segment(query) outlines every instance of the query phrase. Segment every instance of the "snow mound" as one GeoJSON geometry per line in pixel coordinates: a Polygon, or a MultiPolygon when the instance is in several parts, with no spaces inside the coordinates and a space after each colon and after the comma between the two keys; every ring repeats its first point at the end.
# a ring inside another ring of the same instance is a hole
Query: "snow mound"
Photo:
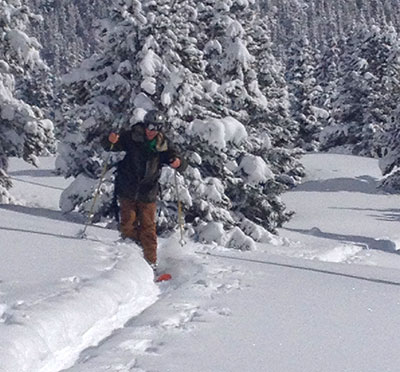
{"type": "Polygon", "coordinates": [[[345,244],[336,247],[316,257],[320,261],[337,263],[346,262],[351,259],[355,257],[359,252],[363,250],[363,246],[355,245],[345,244]]]}
{"type": "MultiPolygon", "coordinates": [[[[76,234],[82,225],[71,222],[57,208],[60,195],[67,182],[53,173],[55,158],[42,158],[40,170],[16,159],[10,159],[10,174],[14,182],[13,195],[20,201],[20,205],[0,205],[1,232],[0,251],[0,372],[53,372],[70,367],[85,348],[95,345],[140,312],[151,305],[158,299],[159,287],[153,283],[153,272],[143,259],[141,249],[134,244],[116,243],[118,232],[99,227],[89,226],[87,239],[77,238],[76,234]]],[[[71,215],[71,221],[76,219],[71,215]]]]}
{"type": "Polygon", "coordinates": [[[247,132],[244,126],[238,121],[232,117],[229,116],[221,119],[210,118],[206,120],[195,119],[187,128],[187,134],[193,137],[197,137],[206,142],[211,146],[219,150],[225,149],[230,142],[238,146],[240,146],[247,137],[247,132]]]}
{"type": "Polygon", "coordinates": [[[129,253],[126,249],[124,254],[120,257],[110,269],[102,272],[99,277],[92,281],[85,282],[78,278],[69,278],[71,283],[75,283],[75,291],[56,294],[42,301],[26,305],[23,311],[16,311],[8,308],[6,304],[1,304],[0,309],[1,316],[0,327],[0,371],[5,372],[15,371],[22,372],[49,372],[58,371],[73,364],[81,351],[90,346],[94,345],[107,336],[114,330],[123,326],[125,322],[155,302],[159,293],[158,287],[153,283],[153,272],[136,251],[129,253]]]}

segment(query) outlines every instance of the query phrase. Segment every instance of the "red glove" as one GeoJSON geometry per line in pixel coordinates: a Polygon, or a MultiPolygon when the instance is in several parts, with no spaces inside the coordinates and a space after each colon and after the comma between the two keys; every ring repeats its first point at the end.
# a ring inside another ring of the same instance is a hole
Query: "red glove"
{"type": "Polygon", "coordinates": [[[113,144],[117,143],[119,139],[119,135],[115,133],[110,133],[108,138],[109,142],[111,142],[113,144]]]}
{"type": "Polygon", "coordinates": [[[179,168],[181,164],[181,162],[179,158],[177,158],[173,159],[170,163],[170,166],[175,169],[179,168]]]}

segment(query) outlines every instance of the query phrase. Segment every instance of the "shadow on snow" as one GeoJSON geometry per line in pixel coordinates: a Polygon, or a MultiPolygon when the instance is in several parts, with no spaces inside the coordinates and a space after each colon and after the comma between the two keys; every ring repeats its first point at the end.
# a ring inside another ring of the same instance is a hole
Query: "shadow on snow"
{"type": "Polygon", "coordinates": [[[311,229],[300,229],[290,228],[284,227],[283,229],[290,231],[322,238],[345,242],[363,246],[364,248],[373,250],[377,250],[390,253],[400,254],[400,251],[397,250],[395,242],[387,239],[376,239],[362,236],[352,235],[345,235],[341,234],[324,232],[319,229],[315,227],[311,229]]]}
{"type": "Polygon", "coordinates": [[[389,208],[389,209],[368,208],[348,207],[330,207],[330,209],[338,209],[349,210],[362,211],[381,212],[381,214],[370,214],[369,216],[375,218],[380,221],[388,221],[399,222],[400,220],[400,209],[389,208]]]}
{"type": "Polygon", "coordinates": [[[11,176],[20,176],[39,177],[59,177],[53,169],[34,169],[32,170],[26,170],[12,171],[7,173],[11,176]]]}
{"type": "Polygon", "coordinates": [[[30,207],[18,205],[6,204],[2,204],[4,205],[0,205],[0,209],[7,210],[19,213],[30,215],[37,217],[42,217],[54,220],[57,220],[65,222],[71,222],[81,224],[86,222],[86,219],[81,215],[76,212],[65,214],[61,211],[54,210],[43,208],[30,207]]]}
{"type": "Polygon", "coordinates": [[[384,193],[377,188],[378,184],[377,179],[367,175],[363,176],[360,176],[356,178],[338,178],[323,180],[306,181],[290,191],[297,192],[340,192],[338,191],[356,192],[370,194],[380,194],[384,193]]]}
{"type": "Polygon", "coordinates": [[[37,231],[25,229],[9,227],[0,226],[0,230],[7,231],[11,231],[15,232],[33,234],[38,235],[47,236],[65,239],[82,240],[89,240],[93,241],[100,242],[100,240],[84,237],[81,237],[77,235],[75,236],[65,235],[47,232],[41,231],[37,231]]]}
{"type": "MultiPolygon", "coordinates": [[[[65,214],[60,211],[53,210],[42,208],[31,207],[16,205],[6,204],[0,205],[0,209],[6,210],[33,216],[47,218],[56,221],[66,222],[78,224],[83,229],[87,220],[85,217],[76,212],[65,214]]],[[[0,226],[0,230],[43,235],[66,239],[87,240],[98,242],[103,242],[100,240],[86,236],[82,237],[78,231],[77,236],[69,235],[65,235],[43,231],[37,231],[20,228],[4,226],[0,226]]],[[[89,227],[93,227],[108,230],[110,228],[96,225],[89,225],[89,227]]]]}
{"type": "Polygon", "coordinates": [[[349,278],[359,280],[382,284],[400,286],[400,282],[393,281],[384,279],[372,278],[349,274],[333,271],[302,266],[298,265],[266,261],[256,259],[252,259],[240,257],[228,256],[224,254],[207,253],[201,252],[196,252],[196,253],[225,259],[241,261],[249,262],[259,264],[268,265],[287,268],[301,270],[323,274],[349,278]]]}
{"type": "Polygon", "coordinates": [[[18,178],[12,177],[11,175],[10,179],[13,181],[15,181],[23,183],[31,184],[37,186],[39,186],[51,189],[63,191],[64,189],[65,188],[53,186],[44,184],[37,182],[29,181],[18,178]]]}

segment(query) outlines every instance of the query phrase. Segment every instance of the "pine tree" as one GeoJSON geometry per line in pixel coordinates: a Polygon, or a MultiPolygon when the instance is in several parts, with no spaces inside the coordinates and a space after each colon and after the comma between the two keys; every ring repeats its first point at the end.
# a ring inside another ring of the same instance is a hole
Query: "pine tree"
{"type": "MultiPolygon", "coordinates": [[[[293,155],[277,146],[290,143],[288,130],[291,125],[286,115],[287,99],[284,92],[285,87],[279,84],[279,66],[269,51],[265,50],[269,43],[267,26],[258,15],[258,9],[245,2],[230,6],[225,2],[216,1],[208,4],[214,11],[208,9],[211,29],[204,28],[210,39],[205,48],[208,59],[208,75],[219,84],[218,92],[222,95],[226,110],[245,127],[248,133],[247,144],[241,151],[230,154],[232,164],[239,158],[244,164],[249,161],[265,165],[275,176],[262,185],[252,185],[246,181],[246,171],[241,174],[242,181],[235,180],[229,187],[228,195],[234,210],[272,230],[287,220],[288,216],[284,211],[284,207],[276,197],[288,184],[293,185],[297,176],[301,173],[293,155]],[[258,72],[263,67],[264,88],[260,83],[258,72]]],[[[233,175],[223,177],[229,179],[233,175]]],[[[241,162],[238,168],[242,169],[241,162]]]]}
{"type": "Polygon", "coordinates": [[[259,88],[266,99],[267,105],[267,110],[262,111],[262,117],[259,122],[264,123],[262,127],[258,128],[260,132],[265,132],[269,133],[273,146],[282,147],[293,147],[295,141],[296,131],[295,122],[290,118],[289,103],[289,96],[288,87],[284,77],[285,69],[283,63],[276,58],[273,53],[273,46],[269,36],[268,19],[262,17],[251,22],[248,33],[251,37],[251,41],[249,44],[249,50],[255,58],[256,64],[255,70],[257,71],[259,88]]]}
{"type": "MultiPolygon", "coordinates": [[[[282,149],[275,150],[256,137],[257,121],[268,108],[265,97],[258,86],[257,73],[241,56],[242,51],[247,56],[245,31],[238,20],[228,16],[230,12],[241,14],[248,5],[238,2],[210,1],[204,4],[189,0],[176,0],[172,8],[170,1],[145,2],[115,1],[112,16],[102,22],[103,40],[102,52],[84,61],[80,68],[70,74],[66,82],[71,93],[70,109],[64,121],[64,138],[57,164],[60,171],[66,176],[75,176],[75,180],[63,194],[61,204],[65,211],[76,208],[87,209],[105,156],[99,142],[112,130],[129,127],[142,119],[145,112],[155,108],[165,112],[170,124],[163,131],[187,154],[190,164],[185,177],[178,176],[188,219],[199,236],[214,223],[220,223],[227,228],[235,226],[243,231],[243,223],[248,224],[250,220],[272,231],[290,217],[277,195],[296,177],[293,157],[288,153],[282,154],[282,149]],[[279,178],[278,171],[284,168],[286,177],[279,178]],[[205,21],[209,15],[214,15],[209,24],[205,21]],[[214,59],[214,53],[222,57],[214,59]]],[[[166,227],[171,223],[174,212],[171,203],[175,200],[174,173],[166,168],[161,179],[163,198],[160,221],[166,227]]],[[[97,214],[101,215],[109,209],[112,188],[110,171],[104,186],[97,214]]],[[[248,59],[255,66],[254,56],[248,59]]],[[[238,244],[236,238],[228,244],[238,244]]]]}
{"type": "Polygon", "coordinates": [[[324,129],[322,149],[327,149],[340,146],[355,154],[370,156],[380,156],[381,151],[379,141],[380,133],[384,130],[384,126],[396,106],[397,102],[392,98],[398,95],[398,82],[396,77],[398,69],[397,55],[398,45],[398,36],[392,28],[383,30],[376,26],[369,30],[365,27],[357,26],[352,37],[348,41],[345,52],[342,59],[336,97],[333,101],[333,116],[335,124],[324,129]]]}
{"type": "Polygon", "coordinates": [[[318,116],[319,109],[316,105],[322,89],[317,84],[315,77],[315,62],[312,57],[312,51],[307,38],[299,38],[292,43],[288,53],[288,60],[286,78],[288,82],[291,113],[292,118],[298,123],[297,145],[307,151],[315,151],[318,147],[318,138],[321,127],[318,116]]]}
{"type": "Polygon", "coordinates": [[[317,67],[315,73],[317,84],[322,88],[316,100],[316,105],[323,110],[319,118],[319,121],[322,128],[329,126],[332,122],[332,115],[331,117],[333,95],[336,90],[336,86],[338,78],[338,71],[340,59],[342,51],[339,45],[335,38],[331,38],[321,45],[320,55],[318,53],[317,67]]]}
{"type": "Polygon", "coordinates": [[[371,83],[372,88],[367,100],[367,110],[364,123],[364,132],[366,133],[360,147],[366,149],[365,154],[375,156],[381,156],[381,151],[378,139],[385,128],[385,124],[391,121],[392,116],[397,107],[398,102],[396,98],[400,92],[400,82],[398,79],[400,68],[400,58],[399,49],[400,41],[399,36],[395,30],[391,27],[386,26],[383,28],[373,26],[368,41],[367,48],[364,52],[368,61],[368,79],[371,83]]]}
{"type": "Polygon", "coordinates": [[[368,30],[366,25],[357,25],[347,40],[343,54],[339,66],[339,77],[336,91],[332,100],[332,115],[334,123],[323,131],[321,138],[321,149],[324,150],[340,146],[348,148],[348,151],[352,152],[355,145],[361,141],[363,134],[362,130],[365,111],[365,101],[371,89],[366,77],[368,61],[361,54],[361,50],[368,34],[368,30]]]}
{"type": "Polygon", "coordinates": [[[377,108],[379,115],[384,121],[382,128],[375,136],[374,151],[380,158],[380,167],[384,176],[381,184],[386,191],[400,193],[400,106],[396,98],[400,95],[400,83],[398,77],[400,74],[400,41],[397,34],[392,27],[389,29],[385,36],[385,41],[390,41],[391,47],[387,57],[387,63],[383,68],[386,72],[382,80],[383,90],[382,98],[385,105],[379,105],[377,108]]]}
{"type": "Polygon", "coordinates": [[[383,134],[381,134],[380,139],[382,140],[380,149],[382,153],[382,157],[379,162],[379,165],[384,177],[381,181],[381,187],[386,191],[396,193],[400,193],[400,116],[400,104],[396,109],[390,119],[386,124],[384,128],[385,130],[383,134]]]}
{"type": "Polygon", "coordinates": [[[1,114],[0,137],[0,203],[7,203],[13,200],[8,191],[11,186],[11,182],[7,174],[8,158],[12,156],[20,157],[36,166],[38,162],[36,155],[44,155],[53,146],[52,122],[44,118],[40,108],[28,104],[16,96],[17,79],[22,80],[32,70],[45,67],[39,56],[39,50],[40,46],[36,39],[29,37],[25,32],[29,20],[33,15],[26,6],[22,6],[21,1],[13,1],[11,5],[8,1],[0,1],[0,88],[0,110],[1,114]]]}
{"type": "Polygon", "coordinates": [[[84,57],[90,56],[98,47],[97,36],[95,32],[95,24],[100,17],[106,14],[106,10],[110,6],[111,0],[92,0],[87,2],[78,0],[62,1],[58,1],[26,0],[31,6],[33,10],[43,16],[43,22],[33,24],[30,31],[35,35],[44,46],[42,53],[43,58],[51,68],[52,72],[56,75],[61,75],[80,63],[84,57]]]}

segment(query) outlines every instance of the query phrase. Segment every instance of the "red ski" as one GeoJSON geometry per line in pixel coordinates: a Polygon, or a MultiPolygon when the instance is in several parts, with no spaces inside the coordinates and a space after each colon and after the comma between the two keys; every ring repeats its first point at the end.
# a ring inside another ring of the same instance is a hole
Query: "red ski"
{"type": "Polygon", "coordinates": [[[173,278],[172,277],[170,274],[166,273],[163,274],[159,275],[155,280],[155,282],[160,282],[167,281],[173,278]]]}

